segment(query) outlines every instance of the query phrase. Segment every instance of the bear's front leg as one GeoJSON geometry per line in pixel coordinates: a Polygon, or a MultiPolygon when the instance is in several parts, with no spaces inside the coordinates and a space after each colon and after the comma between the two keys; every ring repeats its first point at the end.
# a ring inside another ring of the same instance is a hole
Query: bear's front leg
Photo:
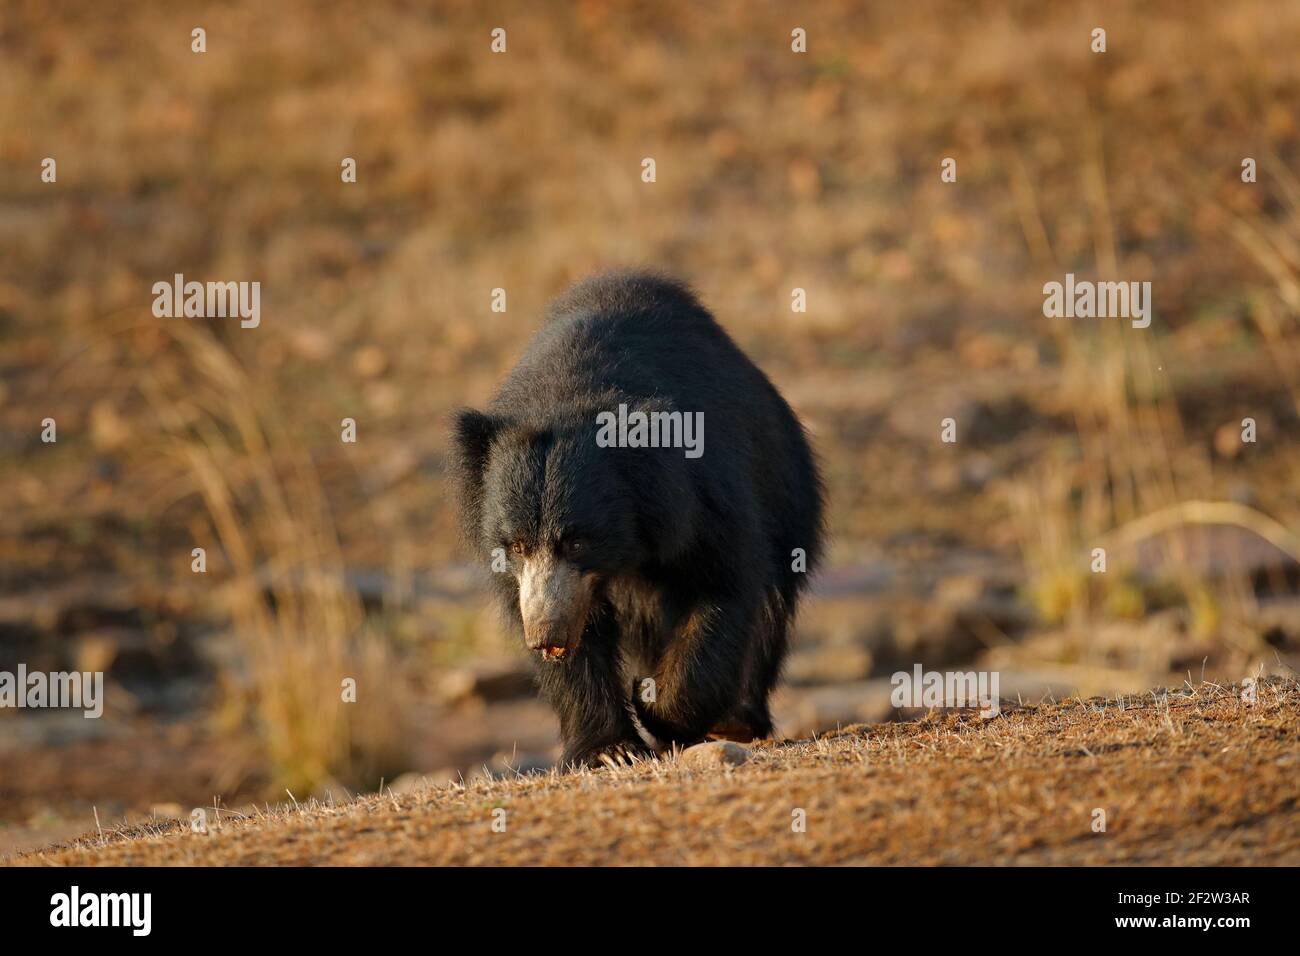
{"type": "Polygon", "coordinates": [[[656,668],[654,679],[654,694],[637,693],[631,698],[638,718],[647,731],[665,746],[675,744],[685,747],[703,740],[717,722],[735,707],[739,701],[746,641],[755,623],[754,603],[742,599],[717,603],[703,603],[689,614],[678,627],[656,668]]]}
{"type": "Polygon", "coordinates": [[[608,635],[594,635],[584,641],[571,659],[560,662],[539,664],[538,679],[543,696],[549,701],[558,716],[564,749],[561,761],[561,769],[589,767],[596,768],[613,763],[625,763],[630,757],[647,758],[654,754],[643,742],[633,722],[629,703],[620,686],[617,645],[608,635]]]}

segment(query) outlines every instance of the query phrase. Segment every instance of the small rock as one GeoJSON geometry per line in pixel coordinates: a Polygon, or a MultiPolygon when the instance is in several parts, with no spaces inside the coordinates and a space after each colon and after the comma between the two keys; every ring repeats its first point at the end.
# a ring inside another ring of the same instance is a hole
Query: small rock
{"type": "Polygon", "coordinates": [[[113,629],[102,629],[95,632],[82,635],[76,641],[74,655],[76,670],[84,672],[107,672],[118,655],[123,643],[117,631],[113,629]]]}
{"type": "Polygon", "coordinates": [[[90,414],[90,428],[92,443],[97,450],[105,452],[116,450],[126,443],[130,436],[129,427],[115,406],[107,400],[101,400],[92,406],[90,414]]]}
{"type": "Polygon", "coordinates": [[[402,401],[402,394],[399,388],[390,382],[377,382],[369,383],[363,390],[363,397],[368,408],[379,415],[391,415],[401,408],[402,401]]]}
{"type": "Polygon", "coordinates": [[[677,760],[681,766],[703,770],[734,767],[745,763],[752,756],[749,748],[731,741],[711,741],[690,747],[683,751],[677,760]]]}
{"type": "Polygon", "coordinates": [[[1240,456],[1244,449],[1242,434],[1243,429],[1239,421],[1232,421],[1222,425],[1214,431],[1213,442],[1214,450],[1219,457],[1228,460],[1232,460],[1240,456]]]}
{"type": "Polygon", "coordinates": [[[317,328],[309,327],[298,330],[293,336],[291,347],[298,356],[307,360],[317,362],[323,361],[333,355],[336,350],[337,346],[329,334],[317,328]]]}
{"type": "Polygon", "coordinates": [[[382,375],[388,370],[388,360],[384,351],[375,345],[367,345],[357,350],[353,360],[354,371],[362,378],[371,379],[382,375]]]}
{"type": "Polygon", "coordinates": [[[941,604],[952,606],[963,606],[972,604],[982,599],[988,592],[988,584],[980,575],[973,573],[959,573],[939,579],[934,588],[933,596],[941,604]]]}

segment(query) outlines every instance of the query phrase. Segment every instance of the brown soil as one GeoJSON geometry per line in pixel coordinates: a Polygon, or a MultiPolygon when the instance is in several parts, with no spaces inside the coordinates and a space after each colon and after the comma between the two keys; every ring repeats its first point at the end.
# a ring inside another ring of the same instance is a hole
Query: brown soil
{"type": "Polygon", "coordinates": [[[16,858],[19,865],[244,865],[293,864],[608,865],[825,864],[1300,864],[1300,787],[1300,683],[1274,677],[1260,682],[1255,703],[1242,702],[1240,688],[1203,684],[1116,700],[1098,698],[1027,708],[1010,705],[989,721],[967,712],[937,713],[915,723],[851,727],[821,739],[757,745],[748,763],[728,770],[690,770],[674,760],[576,775],[542,775],[368,797],[337,807],[315,802],[236,814],[226,810],[208,835],[192,834],[186,822],[168,821],[98,834],[16,858]],[[1092,829],[1097,808],[1106,811],[1105,833],[1092,829]],[[492,829],[496,809],[505,809],[505,833],[492,829]],[[806,832],[793,832],[798,809],[806,810],[806,832]]]}

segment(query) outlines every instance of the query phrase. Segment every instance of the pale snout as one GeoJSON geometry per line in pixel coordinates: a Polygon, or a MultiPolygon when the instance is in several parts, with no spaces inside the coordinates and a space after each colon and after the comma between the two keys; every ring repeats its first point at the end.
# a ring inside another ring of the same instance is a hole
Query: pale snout
{"type": "Polygon", "coordinates": [[[551,555],[543,554],[526,559],[519,580],[519,598],[526,645],[548,661],[561,661],[571,657],[579,645],[592,600],[594,576],[584,574],[571,564],[551,555]]]}

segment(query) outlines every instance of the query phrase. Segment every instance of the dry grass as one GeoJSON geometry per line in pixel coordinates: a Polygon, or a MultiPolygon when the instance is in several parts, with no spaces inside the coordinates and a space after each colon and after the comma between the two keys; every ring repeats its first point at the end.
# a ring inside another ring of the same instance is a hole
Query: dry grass
{"type": "Polygon", "coordinates": [[[193,834],[185,823],[161,822],[119,829],[20,857],[22,865],[251,865],[284,864],[594,865],[839,864],[1300,864],[1300,808],[1295,780],[1300,761],[1300,684],[1273,677],[1259,683],[1256,703],[1242,703],[1239,688],[1202,684],[1115,700],[1077,700],[1033,708],[1008,707],[991,721],[961,713],[936,714],[917,723],[851,727],[825,738],[760,746],[748,764],[728,771],[690,771],[670,761],[569,776],[549,774],[367,797],[340,806],[313,802],[220,814],[220,825],[207,835],[193,834]],[[493,810],[506,810],[506,832],[492,832],[493,810]],[[806,833],[791,830],[794,810],[806,810],[806,833]],[[1092,830],[1096,807],[1106,812],[1106,832],[1092,830]]]}
{"type": "Polygon", "coordinates": [[[312,461],[275,414],[274,393],[252,381],[227,350],[205,329],[173,324],[167,327],[177,349],[158,348],[143,356],[134,377],[157,416],[161,459],[177,459],[203,499],[209,521],[207,571],[218,576],[245,659],[245,673],[226,675],[225,719],[250,725],[268,761],[275,787],[309,793],[332,781],[367,787],[406,768],[405,744],[409,698],[402,673],[388,644],[366,624],[359,599],[346,585],[334,525],[312,461]],[[354,681],[345,701],[344,680],[354,681]]]}
{"type": "MultiPolygon", "coordinates": [[[[1199,634],[1214,633],[1221,625],[1221,609],[1227,605],[1238,617],[1251,610],[1242,581],[1207,582],[1187,554],[1198,525],[1234,525],[1258,536],[1300,561],[1300,538],[1281,522],[1239,502],[1201,500],[1217,491],[1212,449],[1189,441],[1170,374],[1165,369],[1166,341],[1120,321],[1090,325],[1050,323],[1062,362],[1060,388],[1056,398],[1074,421],[1079,442],[1071,455],[1046,458],[1029,475],[1008,482],[1012,512],[1029,576],[1027,588],[1045,621],[1086,623],[1097,616],[1142,616],[1144,599],[1130,578],[1136,546],[1160,534],[1166,572],[1196,615],[1199,634]],[[1088,568],[1095,546],[1108,550],[1108,577],[1094,577],[1088,568]]],[[[1300,363],[1293,361],[1300,346],[1300,261],[1296,231],[1300,226],[1300,191],[1292,174],[1281,164],[1263,190],[1279,212],[1231,211],[1210,197],[1206,217],[1221,224],[1275,285],[1274,294],[1261,296],[1247,311],[1261,334],[1262,360],[1273,366],[1270,376],[1278,394],[1300,395],[1300,363]]],[[[1091,117],[1085,128],[1083,183],[1093,241],[1092,261],[1081,267],[1100,281],[1145,279],[1152,263],[1140,249],[1122,255],[1111,208],[1111,196],[1097,124],[1091,117]]],[[[1179,172],[1185,188],[1213,198],[1217,179],[1191,167],[1179,172]]],[[[1040,274],[1059,275],[1067,269],[1027,234],[1040,274]]],[[[1214,441],[1223,458],[1240,454],[1231,438],[1238,425],[1226,418],[1214,441]]],[[[1293,525],[1300,517],[1288,503],[1282,515],[1293,525]]],[[[1288,451],[1284,457],[1293,471],[1300,463],[1288,451]]],[[[1243,208],[1251,205],[1235,195],[1233,202],[1243,208]]]]}

